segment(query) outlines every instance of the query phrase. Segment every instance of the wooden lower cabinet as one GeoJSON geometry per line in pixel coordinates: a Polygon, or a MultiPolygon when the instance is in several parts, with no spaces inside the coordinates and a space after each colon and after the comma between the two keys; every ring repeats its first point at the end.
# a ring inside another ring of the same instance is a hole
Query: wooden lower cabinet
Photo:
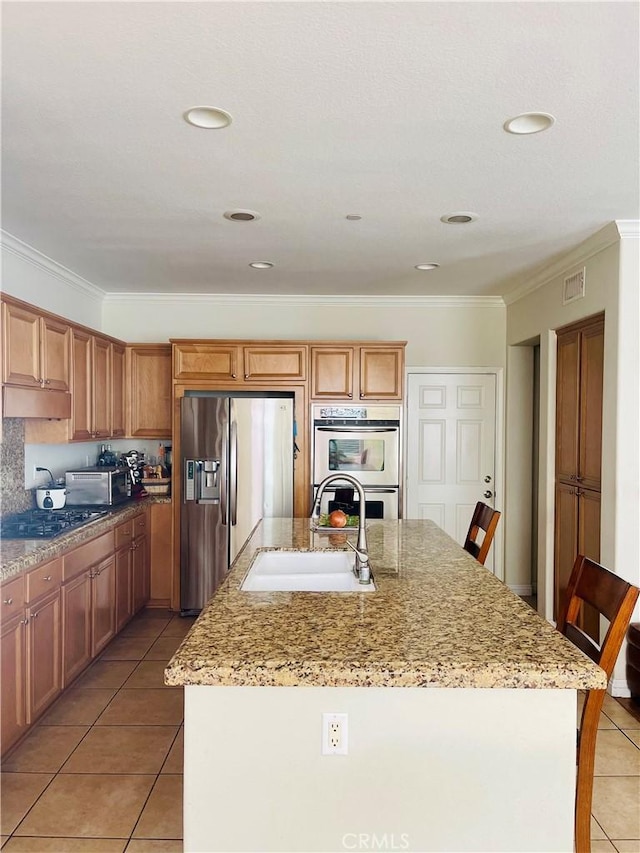
{"type": "Polygon", "coordinates": [[[150,595],[150,582],[148,548],[148,537],[145,533],[133,539],[133,566],[132,570],[133,578],[133,610],[135,614],[148,602],[150,595]]]}
{"type": "Polygon", "coordinates": [[[115,557],[116,593],[116,610],[115,614],[116,628],[116,633],[120,631],[133,616],[132,565],[132,547],[130,543],[116,551],[115,557]]]}
{"type": "Polygon", "coordinates": [[[27,731],[26,686],[26,628],[24,610],[3,622],[0,631],[0,675],[2,688],[0,730],[0,750],[3,755],[27,731]]]}
{"type": "Polygon", "coordinates": [[[107,559],[92,569],[91,574],[91,657],[95,657],[108,643],[116,634],[116,588],[115,557],[111,556],[107,559]]]}
{"type": "Polygon", "coordinates": [[[61,596],[60,587],[28,608],[26,613],[27,625],[27,678],[28,690],[27,721],[28,725],[35,721],[62,691],[61,640],[61,596]]]}
{"type": "Polygon", "coordinates": [[[62,586],[63,640],[63,683],[65,687],[70,684],[79,673],[83,671],[92,659],[91,651],[92,647],[91,636],[91,583],[90,570],[86,570],[62,586]]]}
{"type": "Polygon", "coordinates": [[[150,507],[149,567],[150,575],[150,587],[149,604],[154,607],[170,607],[173,583],[172,513],[172,507],[170,503],[163,504],[157,503],[150,507]]]}

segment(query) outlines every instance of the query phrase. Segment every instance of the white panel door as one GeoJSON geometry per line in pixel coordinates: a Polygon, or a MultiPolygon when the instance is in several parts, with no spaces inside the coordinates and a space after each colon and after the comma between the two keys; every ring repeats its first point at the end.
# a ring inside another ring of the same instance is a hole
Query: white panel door
{"type": "MultiPolygon", "coordinates": [[[[476,501],[482,501],[494,507],[496,408],[496,374],[464,373],[408,374],[406,489],[405,518],[431,519],[462,545],[465,538],[476,501]]],[[[492,548],[486,562],[487,568],[494,568],[492,548]]]]}

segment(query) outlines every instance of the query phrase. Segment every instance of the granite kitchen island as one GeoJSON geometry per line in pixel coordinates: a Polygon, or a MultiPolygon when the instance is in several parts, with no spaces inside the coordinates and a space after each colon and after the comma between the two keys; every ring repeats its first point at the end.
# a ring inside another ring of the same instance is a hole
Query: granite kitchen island
{"type": "Polygon", "coordinates": [[[343,547],[342,535],[310,532],[308,519],[268,519],[258,526],[220,589],[207,606],[167,667],[165,683],[185,686],[185,851],[271,851],[388,850],[535,851],[572,849],[575,758],[576,690],[606,685],[606,675],[430,521],[370,522],[367,537],[376,589],[375,593],[245,592],[239,589],[256,553],[262,549],[309,549],[343,547]],[[322,713],[348,714],[348,755],[321,754],[322,713]]]}

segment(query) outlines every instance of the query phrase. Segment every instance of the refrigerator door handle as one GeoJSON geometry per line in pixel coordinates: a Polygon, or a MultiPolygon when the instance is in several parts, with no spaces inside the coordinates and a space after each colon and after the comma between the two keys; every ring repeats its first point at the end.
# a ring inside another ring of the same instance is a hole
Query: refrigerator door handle
{"type": "Polygon", "coordinates": [[[238,460],[237,449],[237,423],[235,419],[232,419],[230,425],[230,447],[229,464],[230,470],[229,475],[230,525],[237,525],[237,466],[238,460]]]}
{"type": "Polygon", "coordinates": [[[222,434],[222,445],[220,471],[220,521],[223,526],[227,526],[228,512],[228,428],[224,428],[222,434]]]}

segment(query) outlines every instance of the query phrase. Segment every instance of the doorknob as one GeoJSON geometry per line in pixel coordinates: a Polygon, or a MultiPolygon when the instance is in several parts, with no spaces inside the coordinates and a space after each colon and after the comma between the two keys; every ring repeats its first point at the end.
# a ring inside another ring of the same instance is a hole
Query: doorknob
{"type": "Polygon", "coordinates": [[[485,483],[489,483],[491,481],[491,477],[492,476],[489,475],[485,476],[484,481],[485,483]]]}
{"type": "Polygon", "coordinates": [[[484,497],[487,498],[487,499],[492,497],[493,495],[493,494],[490,490],[486,490],[484,493],[484,497]]]}

